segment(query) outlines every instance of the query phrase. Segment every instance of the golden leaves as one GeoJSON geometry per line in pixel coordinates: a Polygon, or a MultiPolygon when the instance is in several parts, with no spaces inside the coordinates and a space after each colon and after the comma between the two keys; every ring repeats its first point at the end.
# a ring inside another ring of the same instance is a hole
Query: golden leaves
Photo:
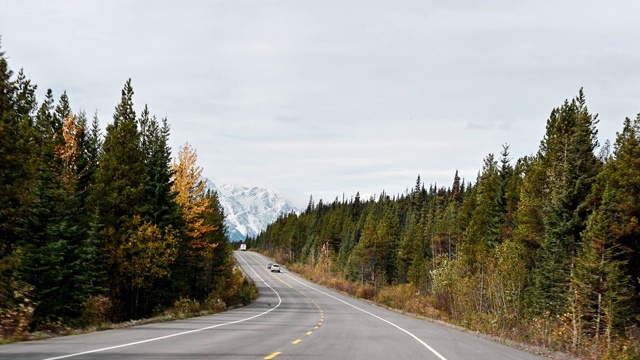
{"type": "Polygon", "coordinates": [[[208,250],[215,248],[216,244],[210,244],[205,239],[205,235],[218,229],[205,221],[205,215],[209,211],[211,206],[210,199],[206,197],[206,185],[205,181],[202,177],[202,168],[196,165],[197,157],[196,151],[187,143],[180,150],[178,156],[178,162],[174,162],[172,166],[174,177],[173,189],[177,192],[176,200],[182,210],[183,216],[186,223],[186,234],[190,241],[190,248],[189,250],[192,255],[202,255],[206,254],[208,250]]]}
{"type": "Polygon", "coordinates": [[[81,124],[78,124],[76,117],[69,113],[65,120],[62,129],[61,128],[63,142],[55,144],[54,154],[61,161],[60,177],[63,184],[68,191],[72,191],[74,181],[77,171],[77,160],[79,149],[79,136],[83,129],[81,124]]]}
{"type": "Polygon", "coordinates": [[[130,237],[126,239],[122,247],[125,258],[120,265],[120,271],[126,276],[130,276],[134,286],[140,287],[144,287],[149,284],[152,279],[164,277],[169,275],[169,266],[176,260],[178,253],[178,240],[177,233],[170,225],[163,231],[157,225],[150,222],[142,222],[139,215],[135,215],[133,219],[133,224],[136,230],[130,237]]]}

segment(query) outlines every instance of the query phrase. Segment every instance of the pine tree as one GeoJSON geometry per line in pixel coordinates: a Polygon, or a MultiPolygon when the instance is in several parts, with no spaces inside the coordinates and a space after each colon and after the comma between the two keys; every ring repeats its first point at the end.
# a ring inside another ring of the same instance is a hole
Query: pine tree
{"type": "Polygon", "coordinates": [[[349,266],[352,279],[357,280],[363,284],[367,283],[374,284],[379,280],[375,276],[380,274],[376,272],[379,268],[376,245],[379,241],[377,227],[381,219],[377,209],[372,209],[364,218],[361,235],[359,241],[352,251],[348,261],[348,268],[349,266]]]}
{"type": "Polygon", "coordinates": [[[136,116],[133,110],[133,91],[130,78],[122,90],[121,101],[117,106],[113,116],[113,123],[108,125],[96,173],[91,202],[97,209],[100,223],[101,249],[103,249],[109,283],[105,286],[110,289],[110,296],[114,304],[119,304],[115,310],[122,316],[131,316],[138,309],[134,309],[134,285],[130,277],[123,278],[121,270],[127,261],[124,248],[132,235],[138,233],[138,224],[133,220],[145,210],[145,188],[148,182],[148,176],[143,161],[144,157],[140,145],[140,135],[138,130],[136,116]]]}
{"type": "Polygon", "coordinates": [[[75,209],[67,203],[66,193],[73,184],[73,174],[64,171],[66,166],[73,167],[73,159],[69,160],[75,149],[63,149],[66,140],[73,142],[75,138],[75,133],[68,134],[68,139],[63,138],[63,127],[53,129],[53,115],[47,112],[50,105],[47,101],[36,113],[35,85],[31,85],[21,71],[17,79],[18,96],[17,109],[25,121],[34,124],[33,120],[37,112],[40,117],[34,123],[38,125],[31,130],[34,151],[30,161],[37,170],[32,189],[34,200],[25,219],[28,228],[29,236],[23,242],[25,251],[23,263],[25,267],[22,272],[23,279],[34,287],[35,318],[32,327],[48,321],[65,321],[77,315],[73,309],[74,304],[79,308],[83,299],[78,300],[66,287],[73,278],[73,270],[66,265],[72,252],[70,243],[71,237],[79,236],[77,224],[66,215],[75,209]],[[63,156],[68,154],[66,163],[63,156]]]}
{"type": "Polygon", "coordinates": [[[614,157],[607,162],[594,187],[590,199],[594,210],[582,235],[584,242],[576,259],[576,265],[572,277],[572,285],[575,295],[571,298],[575,324],[574,346],[580,346],[583,336],[595,336],[596,340],[603,336],[608,346],[612,337],[621,331],[626,323],[638,315],[638,283],[640,262],[637,255],[639,250],[640,228],[638,221],[640,210],[637,200],[640,196],[640,116],[633,121],[626,118],[622,132],[618,133],[614,148],[614,157]]]}
{"type": "Polygon", "coordinates": [[[19,326],[21,321],[29,322],[32,310],[30,304],[32,287],[22,279],[23,261],[25,252],[24,243],[29,237],[25,219],[29,217],[33,199],[33,189],[35,182],[36,169],[33,159],[36,154],[32,142],[34,131],[30,114],[19,110],[21,86],[28,93],[36,89],[12,79],[13,74],[2,50],[0,37],[0,313],[6,316],[1,316],[0,325],[5,334],[27,330],[19,326]],[[22,319],[13,319],[7,314],[20,309],[29,309],[25,312],[16,311],[22,319]]]}
{"type": "Polygon", "coordinates": [[[573,349],[583,346],[583,339],[595,338],[595,346],[600,344],[600,339],[603,335],[607,345],[611,343],[612,336],[617,335],[623,328],[624,321],[633,317],[628,313],[630,295],[629,290],[630,276],[624,272],[628,261],[623,255],[624,251],[619,242],[615,221],[618,214],[615,210],[616,204],[616,192],[608,186],[603,195],[603,203],[589,219],[587,228],[583,233],[584,242],[575,260],[575,265],[571,275],[571,294],[569,298],[573,317],[573,349]]]}
{"type": "Polygon", "coordinates": [[[398,216],[395,211],[393,203],[390,203],[386,208],[378,228],[377,238],[381,243],[375,244],[376,256],[379,266],[379,271],[383,276],[381,284],[386,285],[396,282],[396,272],[397,264],[396,262],[400,240],[400,227],[398,221],[398,216]]]}
{"type": "Polygon", "coordinates": [[[501,184],[501,180],[497,164],[493,154],[489,154],[484,161],[483,169],[478,178],[476,189],[476,201],[477,205],[473,211],[470,221],[463,234],[462,254],[463,260],[474,272],[479,271],[488,255],[488,251],[499,243],[499,235],[501,212],[500,205],[496,200],[500,197],[501,184]]]}
{"type": "Polygon", "coordinates": [[[548,196],[547,179],[542,155],[539,154],[534,157],[526,157],[519,160],[521,171],[524,175],[519,193],[519,199],[515,216],[515,228],[513,234],[514,240],[522,244],[527,249],[529,262],[528,268],[533,267],[533,262],[536,253],[543,243],[545,231],[544,219],[548,210],[546,201],[548,196]]]}
{"type": "Polygon", "coordinates": [[[30,190],[33,184],[29,182],[33,177],[35,170],[29,167],[33,155],[32,150],[28,143],[30,128],[27,119],[17,111],[18,105],[18,84],[12,79],[13,73],[9,68],[4,53],[0,47],[0,210],[0,259],[11,254],[25,230],[22,219],[26,218],[31,199],[30,190]]]}
{"type": "Polygon", "coordinates": [[[205,215],[205,222],[217,229],[206,234],[207,243],[216,245],[207,255],[204,259],[202,270],[199,274],[200,278],[198,282],[197,291],[200,295],[195,298],[202,301],[209,297],[214,293],[220,294],[224,289],[227,279],[230,279],[233,271],[234,263],[232,255],[232,248],[226,233],[226,227],[224,224],[225,215],[217,193],[207,189],[205,197],[209,199],[209,208],[205,215]]]}
{"type": "Polygon", "coordinates": [[[164,228],[170,225],[175,229],[180,231],[183,227],[181,214],[176,201],[177,192],[173,188],[173,176],[171,150],[168,144],[170,132],[170,127],[167,120],[163,118],[162,127],[154,117],[149,118],[146,105],[140,120],[140,125],[143,130],[141,138],[141,145],[145,158],[144,162],[149,180],[146,190],[147,204],[146,219],[150,220],[164,228]]]}
{"type": "Polygon", "coordinates": [[[567,291],[569,283],[571,265],[580,245],[580,234],[585,228],[589,211],[586,200],[601,166],[594,153],[597,143],[595,126],[598,117],[588,113],[582,89],[578,96],[570,102],[566,101],[562,107],[553,110],[547,123],[547,132],[540,148],[547,179],[547,196],[544,200],[547,209],[543,219],[545,234],[544,242],[538,252],[538,260],[533,275],[533,286],[529,300],[533,306],[534,313],[541,314],[548,312],[552,314],[563,314],[567,309],[567,291]]]}

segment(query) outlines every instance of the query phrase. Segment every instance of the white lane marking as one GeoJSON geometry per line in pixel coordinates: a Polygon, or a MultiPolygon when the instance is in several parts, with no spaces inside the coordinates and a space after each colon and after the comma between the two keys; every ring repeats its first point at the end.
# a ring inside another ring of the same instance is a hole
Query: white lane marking
{"type": "Polygon", "coordinates": [[[278,292],[269,285],[247,262],[244,258],[240,256],[243,261],[261,281],[275,293],[279,300],[278,304],[274,307],[262,313],[243,319],[196,329],[173,334],[149,339],[114,346],[97,349],[76,353],[55,357],[43,359],[44,360],[55,360],[69,358],[94,353],[106,351],[131,346],[156,341],[179,336],[198,332],[224,326],[244,322],[264,315],[276,309],[281,305],[282,301],[278,292]]]}
{"type": "Polygon", "coordinates": [[[389,324],[410,336],[421,344],[428,349],[440,359],[443,360],[447,360],[447,359],[426,343],[415,335],[401,327],[379,316],[358,307],[338,298],[318,289],[304,283],[294,278],[288,274],[283,274],[286,276],[302,285],[327,296],[343,303],[355,309],[372,316],[380,320],[389,324]]]}

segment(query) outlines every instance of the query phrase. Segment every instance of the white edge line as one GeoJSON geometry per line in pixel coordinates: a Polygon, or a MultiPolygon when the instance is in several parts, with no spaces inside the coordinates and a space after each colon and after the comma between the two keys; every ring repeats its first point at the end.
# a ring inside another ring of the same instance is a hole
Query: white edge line
{"type": "Polygon", "coordinates": [[[283,274],[291,279],[301,284],[302,285],[343,303],[353,308],[376,318],[391,325],[410,336],[421,344],[428,349],[440,359],[443,360],[447,360],[447,359],[426,343],[415,335],[401,327],[379,316],[358,307],[338,298],[327,293],[323,291],[313,287],[298,280],[288,274],[283,274]]]}
{"type": "Polygon", "coordinates": [[[240,257],[244,262],[260,280],[276,294],[279,300],[278,304],[274,307],[262,313],[243,319],[221,324],[218,324],[202,328],[187,331],[164,336],[119,345],[70,354],[56,357],[47,358],[42,360],[55,360],[69,358],[94,353],[106,351],[131,346],[156,341],[202,331],[243,322],[262,316],[276,309],[281,305],[282,301],[278,292],[269,285],[264,280],[246,261],[243,257],[240,257]]]}

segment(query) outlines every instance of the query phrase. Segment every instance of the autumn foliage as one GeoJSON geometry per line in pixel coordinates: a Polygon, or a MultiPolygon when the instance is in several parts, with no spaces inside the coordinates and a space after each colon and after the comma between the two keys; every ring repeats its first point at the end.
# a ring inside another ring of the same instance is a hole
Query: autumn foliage
{"type": "Polygon", "coordinates": [[[189,144],[185,144],[180,150],[178,154],[178,161],[173,163],[172,166],[174,177],[173,184],[173,188],[176,193],[176,201],[179,205],[185,222],[185,234],[189,240],[189,252],[195,256],[206,256],[209,251],[215,248],[217,244],[213,243],[208,243],[206,235],[214,231],[220,229],[212,224],[206,222],[205,215],[209,209],[211,202],[210,198],[206,197],[206,183],[202,176],[202,168],[196,165],[197,155],[195,151],[189,144]]]}

